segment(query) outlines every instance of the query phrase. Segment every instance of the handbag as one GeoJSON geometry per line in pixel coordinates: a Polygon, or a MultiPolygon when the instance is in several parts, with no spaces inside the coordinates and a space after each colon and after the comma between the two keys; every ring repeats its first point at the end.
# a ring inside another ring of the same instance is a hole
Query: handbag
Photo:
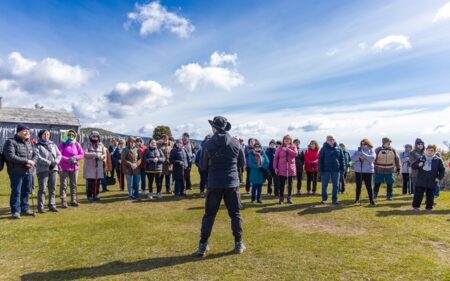
{"type": "Polygon", "coordinates": [[[108,176],[106,178],[106,183],[108,186],[113,185],[117,184],[116,183],[116,179],[114,177],[108,176]]]}

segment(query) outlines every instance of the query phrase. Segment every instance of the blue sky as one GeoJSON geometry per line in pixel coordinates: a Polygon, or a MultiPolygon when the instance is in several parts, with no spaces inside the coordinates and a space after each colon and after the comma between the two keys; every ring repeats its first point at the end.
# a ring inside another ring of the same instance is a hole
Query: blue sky
{"type": "Polygon", "coordinates": [[[372,138],[376,144],[386,135],[393,139],[393,146],[400,147],[420,136],[428,143],[440,144],[450,136],[450,11],[450,2],[444,0],[412,1],[114,1],[0,1],[0,93],[6,106],[32,107],[36,102],[47,108],[74,110],[84,126],[97,126],[129,134],[151,134],[153,127],[161,124],[170,125],[176,136],[187,130],[196,138],[201,138],[210,131],[206,120],[220,114],[226,116],[233,125],[232,134],[260,138],[264,143],[289,133],[306,143],[313,138],[322,141],[328,133],[335,135],[338,141],[353,147],[364,137],[372,138]]]}

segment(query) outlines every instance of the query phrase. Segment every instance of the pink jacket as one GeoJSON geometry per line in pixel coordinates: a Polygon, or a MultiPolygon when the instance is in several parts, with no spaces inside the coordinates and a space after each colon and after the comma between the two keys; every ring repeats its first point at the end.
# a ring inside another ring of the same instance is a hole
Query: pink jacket
{"type": "Polygon", "coordinates": [[[278,175],[286,177],[287,176],[296,176],[296,168],[295,159],[298,153],[297,148],[294,146],[296,145],[292,145],[288,147],[287,146],[285,152],[282,147],[277,148],[275,155],[273,164],[273,168],[278,171],[278,175]]]}
{"type": "Polygon", "coordinates": [[[74,144],[69,144],[61,143],[58,145],[58,149],[59,149],[62,155],[62,158],[60,163],[59,164],[61,170],[66,171],[78,171],[79,169],[79,164],[75,165],[71,164],[69,158],[74,157],[79,161],[84,158],[84,152],[79,143],[78,142],[74,144]]]}

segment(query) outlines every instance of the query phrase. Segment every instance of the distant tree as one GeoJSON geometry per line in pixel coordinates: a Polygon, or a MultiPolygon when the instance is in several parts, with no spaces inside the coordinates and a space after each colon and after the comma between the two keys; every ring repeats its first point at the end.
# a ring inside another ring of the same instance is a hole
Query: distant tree
{"type": "Polygon", "coordinates": [[[172,136],[172,135],[170,127],[162,125],[159,125],[154,129],[153,134],[153,139],[157,140],[161,139],[162,135],[168,135],[169,137],[172,136]]]}

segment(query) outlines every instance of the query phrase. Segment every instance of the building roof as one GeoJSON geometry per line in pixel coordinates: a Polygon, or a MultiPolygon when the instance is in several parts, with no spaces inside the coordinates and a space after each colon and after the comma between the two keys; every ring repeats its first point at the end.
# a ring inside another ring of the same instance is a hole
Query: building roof
{"type": "Polygon", "coordinates": [[[20,108],[2,107],[0,110],[0,123],[14,123],[37,124],[58,125],[73,126],[80,127],[80,123],[79,121],[72,112],[57,111],[44,109],[26,108],[20,108]]]}

